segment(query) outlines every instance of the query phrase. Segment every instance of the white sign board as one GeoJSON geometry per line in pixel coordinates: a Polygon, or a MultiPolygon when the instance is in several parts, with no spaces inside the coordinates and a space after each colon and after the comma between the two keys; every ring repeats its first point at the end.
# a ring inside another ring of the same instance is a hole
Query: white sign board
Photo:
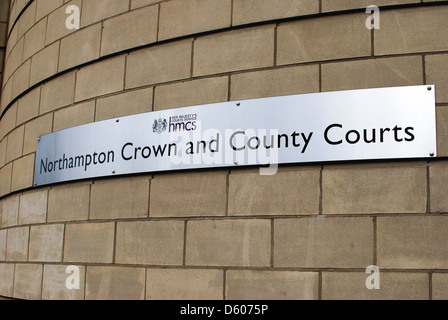
{"type": "Polygon", "coordinates": [[[279,164],[361,160],[419,158],[437,156],[436,129],[435,86],[403,87],[344,91],[275,97],[204,105],[153,112],[93,123],[61,131],[40,137],[37,146],[35,170],[35,185],[42,185],[73,180],[116,175],[190,169],[279,164]]]}

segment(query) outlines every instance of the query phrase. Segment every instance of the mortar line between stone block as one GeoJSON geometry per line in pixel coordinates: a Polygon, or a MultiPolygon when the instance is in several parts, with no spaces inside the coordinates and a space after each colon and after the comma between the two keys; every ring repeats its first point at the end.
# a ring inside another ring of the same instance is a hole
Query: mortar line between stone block
{"type": "Polygon", "coordinates": [[[226,296],[227,294],[226,290],[227,286],[227,270],[225,267],[223,270],[223,299],[224,301],[228,299],[227,298],[226,296]]]}
{"type": "Polygon", "coordinates": [[[186,265],[186,257],[187,239],[187,226],[188,220],[185,220],[184,223],[184,227],[183,244],[183,249],[182,266],[185,267],[186,265]]]}
{"type": "Polygon", "coordinates": [[[426,167],[426,198],[427,196],[426,203],[426,212],[428,215],[431,211],[431,199],[430,195],[431,191],[430,184],[430,167],[429,162],[428,160],[426,167]]]}
{"type": "Polygon", "coordinates": [[[322,300],[322,271],[318,271],[318,300],[322,300]]]}
{"type": "Polygon", "coordinates": [[[377,265],[378,264],[377,251],[377,217],[374,217],[373,220],[373,265],[377,265]]]}
{"type": "Polygon", "coordinates": [[[274,231],[274,219],[271,219],[271,249],[270,266],[272,268],[274,268],[274,238],[275,236],[274,231]]]}
{"type": "Polygon", "coordinates": [[[432,290],[433,286],[432,282],[433,272],[430,271],[428,274],[428,296],[429,300],[433,300],[432,290]]]}

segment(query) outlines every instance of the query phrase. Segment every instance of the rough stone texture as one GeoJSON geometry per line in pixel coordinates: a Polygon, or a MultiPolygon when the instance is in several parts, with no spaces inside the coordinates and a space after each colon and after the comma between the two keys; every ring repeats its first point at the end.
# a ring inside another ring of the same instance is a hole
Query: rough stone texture
{"type": "Polygon", "coordinates": [[[125,66],[125,56],[119,56],[114,58],[108,59],[86,67],[77,72],[75,96],[75,101],[78,101],[122,90],[124,85],[123,81],[125,66]]]}
{"type": "Polygon", "coordinates": [[[136,179],[124,179],[99,181],[92,185],[91,191],[90,210],[90,219],[116,219],[129,218],[148,217],[149,178],[138,178],[136,179]]]}
{"type": "Polygon", "coordinates": [[[231,10],[232,0],[210,0],[206,1],[196,0],[176,0],[172,1],[166,1],[161,3],[160,10],[159,40],[174,38],[180,36],[193,34],[205,31],[229,27],[231,23],[231,10]]]}
{"type": "Polygon", "coordinates": [[[35,226],[31,227],[30,235],[29,252],[29,261],[52,262],[62,262],[62,251],[63,243],[64,227],[63,223],[58,225],[51,225],[35,226]]]}
{"type": "Polygon", "coordinates": [[[42,300],[83,300],[84,298],[85,286],[84,288],[85,280],[85,267],[79,267],[79,289],[69,290],[67,289],[66,284],[67,278],[74,274],[72,272],[66,273],[68,266],[62,265],[44,265],[43,275],[42,294],[42,300]]]}
{"type": "Polygon", "coordinates": [[[327,300],[413,300],[429,300],[429,287],[428,274],[424,273],[403,273],[384,271],[383,273],[380,268],[379,279],[379,284],[380,288],[378,290],[374,289],[370,290],[366,288],[366,282],[370,274],[355,272],[324,272],[322,275],[322,299],[327,300]]]}
{"type": "Polygon", "coordinates": [[[229,178],[229,215],[276,215],[319,214],[320,182],[320,171],[315,169],[305,170],[281,170],[274,175],[270,176],[263,176],[257,171],[253,173],[249,173],[233,171],[229,178]]]}
{"type": "Polygon", "coordinates": [[[448,27],[448,22],[446,18],[448,11],[448,6],[437,7],[417,8],[387,11],[381,14],[381,29],[375,31],[375,55],[400,54],[422,52],[426,52],[443,51],[448,49],[448,34],[438,32],[448,27]]]}
{"type": "Polygon", "coordinates": [[[330,268],[365,267],[372,264],[373,260],[373,222],[371,218],[342,218],[321,217],[317,218],[279,219],[274,221],[274,266],[277,267],[330,268]]]}
{"type": "Polygon", "coordinates": [[[86,300],[143,300],[145,292],[145,269],[143,268],[102,267],[87,267],[86,276],[86,297],[85,295],[86,300]]]}
{"type": "Polygon", "coordinates": [[[89,211],[89,206],[90,186],[82,183],[80,184],[54,187],[49,191],[48,202],[48,217],[47,215],[48,222],[60,222],[64,221],[87,220],[89,211]]]}
{"type": "Polygon", "coordinates": [[[186,265],[234,266],[269,267],[270,263],[271,246],[270,242],[271,238],[271,230],[270,221],[266,220],[206,220],[202,221],[190,221],[187,226],[186,265]]]}
{"type": "Polygon", "coordinates": [[[141,264],[164,265],[182,265],[183,258],[184,236],[184,223],[181,221],[169,221],[167,222],[161,221],[149,222],[128,222],[118,223],[117,228],[116,251],[116,259],[117,263],[126,264],[141,264]]]}
{"type": "Polygon", "coordinates": [[[194,44],[194,54],[193,75],[196,76],[211,74],[222,73],[232,71],[249,69],[273,66],[274,50],[274,25],[261,26],[262,27],[237,30],[215,35],[201,37],[196,40],[194,44]]]}
{"type": "Polygon", "coordinates": [[[377,231],[377,246],[378,264],[385,268],[416,269],[446,269],[448,265],[448,251],[447,247],[441,244],[446,243],[448,236],[446,232],[448,221],[448,216],[431,216],[403,217],[379,217],[377,231]]]}
{"type": "Polygon", "coordinates": [[[318,274],[314,272],[278,271],[250,271],[230,270],[227,273],[226,281],[227,279],[226,298],[230,300],[317,300],[318,296],[318,274]]]}
{"type": "Polygon", "coordinates": [[[113,259],[114,231],[114,222],[107,222],[105,223],[94,223],[72,224],[66,225],[64,248],[64,262],[93,263],[112,263],[113,259]]]}
{"type": "Polygon", "coordinates": [[[146,300],[221,300],[223,297],[223,270],[207,269],[147,269],[146,300]]]}
{"type": "Polygon", "coordinates": [[[226,209],[226,173],[190,173],[175,175],[164,176],[164,175],[157,176],[152,180],[151,185],[150,214],[151,217],[207,216],[221,216],[225,215],[226,209]],[[174,192],[177,198],[173,199],[171,195],[174,192]]]}
{"type": "Polygon", "coordinates": [[[278,46],[277,63],[280,65],[295,63],[347,58],[369,56],[371,52],[370,30],[365,27],[365,16],[361,14],[349,14],[351,15],[333,16],[316,19],[302,20],[288,23],[280,24],[278,28],[278,46]]]}
{"type": "Polygon", "coordinates": [[[266,21],[279,18],[286,18],[296,16],[301,16],[318,13],[319,11],[319,5],[318,1],[310,0],[281,0],[277,1],[263,0],[235,0],[233,4],[233,25],[247,24],[248,23],[262,21],[266,21]]]}
{"type": "Polygon", "coordinates": [[[322,190],[323,198],[323,214],[346,214],[355,213],[359,214],[376,213],[422,213],[426,212],[426,202],[427,198],[426,187],[426,170],[423,162],[421,165],[407,166],[398,165],[368,166],[355,166],[351,168],[347,166],[337,167],[327,166],[323,172],[322,190]]]}

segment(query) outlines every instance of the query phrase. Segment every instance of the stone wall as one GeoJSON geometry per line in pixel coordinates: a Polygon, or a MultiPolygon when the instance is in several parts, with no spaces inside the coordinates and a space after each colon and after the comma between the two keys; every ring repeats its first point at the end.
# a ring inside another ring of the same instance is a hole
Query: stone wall
{"type": "MultiPolygon", "coordinates": [[[[12,0],[11,6],[0,109],[0,296],[30,299],[448,299],[448,199],[447,195],[448,157],[448,1],[414,0],[351,1],[347,0],[63,0],[12,0]],[[438,158],[432,160],[347,163],[282,166],[275,176],[260,176],[257,169],[210,170],[97,179],[35,188],[33,176],[37,137],[73,126],[139,113],[193,105],[281,95],[353,89],[431,84],[437,87],[438,158]],[[372,3],[381,6],[381,29],[366,29],[366,7],[372,3]],[[366,289],[366,268],[372,264],[380,267],[381,289],[366,289]],[[66,28],[66,6],[75,4],[81,11],[80,30],[66,28]],[[80,267],[80,290],[68,290],[65,286],[69,264],[80,267]]],[[[0,17],[4,17],[8,9],[2,7],[0,17]]]]}

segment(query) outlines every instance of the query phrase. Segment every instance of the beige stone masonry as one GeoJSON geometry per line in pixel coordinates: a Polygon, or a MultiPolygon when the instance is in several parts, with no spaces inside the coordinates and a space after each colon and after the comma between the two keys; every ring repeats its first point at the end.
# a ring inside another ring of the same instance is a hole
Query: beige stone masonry
{"type": "Polygon", "coordinates": [[[288,68],[283,68],[236,74],[231,76],[231,100],[261,98],[286,95],[312,93],[319,92],[319,65],[308,65],[288,68]]]}
{"type": "Polygon", "coordinates": [[[280,24],[278,28],[277,51],[277,64],[282,65],[296,63],[318,61],[347,58],[370,56],[371,52],[371,40],[370,31],[365,26],[365,21],[366,17],[362,14],[349,14],[341,16],[332,16],[313,19],[309,19],[280,24]]]}
{"type": "Polygon", "coordinates": [[[14,284],[14,275],[15,265],[13,264],[8,264],[0,263],[0,295],[4,296],[9,297],[13,296],[14,284]]]}
{"type": "Polygon", "coordinates": [[[303,16],[318,13],[319,11],[319,2],[312,0],[281,0],[277,1],[263,0],[234,0],[233,5],[233,25],[238,25],[261,21],[266,21],[280,18],[284,18],[296,16],[303,16]]]}
{"type": "Polygon", "coordinates": [[[186,173],[166,176],[164,175],[156,175],[151,184],[150,217],[170,217],[213,216],[224,216],[226,212],[226,186],[227,176],[226,172],[206,173],[186,173]],[[174,191],[177,199],[173,199],[171,195],[174,191]]]}
{"type": "Polygon", "coordinates": [[[429,285],[428,274],[424,273],[404,273],[384,271],[380,269],[379,280],[380,290],[370,290],[366,288],[366,280],[369,275],[364,272],[323,272],[322,277],[322,299],[327,300],[413,300],[429,300],[429,285]]]}
{"type": "Polygon", "coordinates": [[[125,68],[125,56],[120,56],[113,58],[104,60],[95,64],[86,66],[77,72],[75,96],[75,101],[79,101],[106,94],[123,90],[124,82],[123,83],[125,68]]]}
{"type": "Polygon", "coordinates": [[[448,265],[448,247],[442,244],[447,243],[448,237],[446,230],[448,221],[445,216],[437,216],[429,215],[426,216],[379,217],[377,223],[377,247],[378,265],[384,268],[417,269],[446,269],[448,265]]]}
{"type": "Polygon", "coordinates": [[[90,219],[112,219],[135,218],[142,218],[148,216],[149,184],[149,178],[125,178],[114,180],[97,181],[91,186],[90,219]]]}
{"type": "Polygon", "coordinates": [[[426,179],[426,169],[424,163],[417,163],[413,165],[403,165],[395,164],[385,165],[341,166],[326,166],[323,171],[322,192],[322,205],[324,214],[355,214],[408,213],[426,213],[427,200],[426,179]]]}
{"type": "Polygon", "coordinates": [[[136,90],[96,100],[96,109],[95,120],[98,121],[136,114],[148,112],[152,111],[153,88],[146,88],[148,89],[136,90]]]}
{"type": "Polygon", "coordinates": [[[184,235],[184,221],[157,221],[141,222],[118,222],[117,227],[116,252],[116,262],[122,264],[140,264],[163,265],[182,265],[183,261],[184,235]]]}
{"type": "Polygon", "coordinates": [[[223,293],[224,273],[222,270],[208,269],[157,269],[147,268],[146,293],[146,300],[219,300],[223,299],[223,293]]]}
{"type": "Polygon", "coordinates": [[[261,27],[236,30],[218,34],[198,38],[194,44],[193,76],[199,76],[209,74],[215,74],[233,71],[258,68],[273,66],[274,62],[274,25],[261,26],[261,27]]]}
{"type": "Polygon", "coordinates": [[[99,58],[100,54],[101,36],[102,27],[99,23],[83,29],[68,36],[61,40],[61,44],[58,68],[59,72],[99,58]]]}
{"type": "Polygon", "coordinates": [[[226,281],[226,298],[229,300],[317,300],[318,296],[318,274],[314,272],[278,271],[257,271],[231,270],[227,272],[226,281]]]}
{"type": "Polygon", "coordinates": [[[18,224],[20,225],[45,223],[46,221],[47,210],[48,190],[37,190],[39,191],[30,192],[20,195],[19,209],[18,224]]]}
{"type": "Polygon", "coordinates": [[[373,219],[369,218],[335,218],[322,216],[320,217],[289,219],[276,219],[274,222],[274,267],[326,268],[349,268],[363,267],[365,268],[373,263],[373,219]]]}
{"type": "Polygon", "coordinates": [[[320,169],[310,169],[299,170],[284,170],[280,169],[275,175],[265,176],[261,175],[258,171],[246,173],[245,172],[233,171],[229,178],[229,215],[278,215],[319,214],[320,182],[320,169]]]}
{"type": "Polygon", "coordinates": [[[83,300],[84,298],[85,286],[84,288],[85,280],[85,273],[86,267],[82,266],[78,266],[79,268],[79,278],[80,290],[67,290],[66,283],[67,279],[70,275],[70,273],[66,273],[67,267],[66,265],[44,265],[43,273],[42,296],[42,300],[83,300]]]}
{"type": "Polygon", "coordinates": [[[402,57],[375,59],[322,64],[322,91],[333,91],[355,89],[361,89],[387,87],[404,86],[423,85],[423,69],[421,56],[408,56],[402,57]]]}
{"type": "Polygon", "coordinates": [[[268,220],[243,220],[207,220],[189,221],[187,225],[186,265],[191,266],[235,266],[258,267],[269,267],[271,258],[271,222],[268,220]]]}
{"type": "Polygon", "coordinates": [[[42,282],[43,266],[38,264],[16,264],[15,268],[14,285],[14,297],[21,299],[30,300],[40,300],[42,296],[42,282]]]}
{"type": "Polygon", "coordinates": [[[440,31],[448,28],[448,21],[446,17],[448,14],[448,6],[434,6],[436,7],[417,8],[386,11],[381,14],[381,29],[375,31],[375,55],[402,54],[409,53],[439,51],[444,51],[448,50],[448,34],[440,31]]]}
{"type": "Polygon", "coordinates": [[[76,221],[77,220],[87,220],[89,211],[90,187],[88,184],[82,183],[72,185],[53,187],[49,192],[48,201],[48,222],[76,221]]]}
{"type": "Polygon", "coordinates": [[[432,276],[432,288],[433,290],[432,295],[432,299],[435,300],[447,300],[448,298],[447,290],[448,286],[448,274],[446,273],[434,273],[432,276]]]}
{"type": "Polygon", "coordinates": [[[126,88],[131,88],[148,85],[189,78],[191,69],[191,60],[192,40],[185,40],[153,47],[147,48],[130,53],[127,58],[126,79],[126,88]]]}
{"type": "MultiPolygon", "coordinates": [[[[158,6],[151,6],[139,10],[130,12],[111,19],[106,20],[103,25],[101,44],[101,56],[155,42],[157,39],[158,17],[158,6]]],[[[183,23],[186,22],[182,19],[183,23]]]]}
{"type": "Polygon", "coordinates": [[[210,0],[206,1],[198,0],[173,0],[161,2],[160,9],[159,40],[162,40],[171,38],[175,38],[180,36],[193,34],[205,31],[230,27],[231,23],[231,12],[232,0],[210,0]]]}
{"type": "Polygon", "coordinates": [[[52,262],[62,262],[62,251],[63,243],[64,227],[63,223],[58,225],[54,225],[32,226],[30,232],[29,257],[29,261],[52,262]]]}
{"type": "Polygon", "coordinates": [[[115,223],[111,222],[107,222],[105,223],[93,223],[71,224],[66,224],[64,247],[64,254],[63,261],[71,263],[113,263],[113,252],[115,227],[115,223]]]}
{"type": "Polygon", "coordinates": [[[228,93],[228,77],[224,76],[223,77],[209,78],[182,82],[168,85],[158,86],[155,89],[154,111],[176,108],[179,107],[185,107],[206,104],[223,102],[227,101],[228,93]]]}
{"type": "Polygon", "coordinates": [[[143,300],[145,293],[145,268],[139,268],[107,267],[100,267],[91,266],[87,267],[86,276],[85,299],[90,300],[143,300]]]}
{"type": "Polygon", "coordinates": [[[19,261],[26,262],[28,259],[28,251],[29,231],[29,227],[22,227],[16,228],[8,229],[7,240],[6,257],[6,261],[10,261],[19,262],[19,261]]]}

